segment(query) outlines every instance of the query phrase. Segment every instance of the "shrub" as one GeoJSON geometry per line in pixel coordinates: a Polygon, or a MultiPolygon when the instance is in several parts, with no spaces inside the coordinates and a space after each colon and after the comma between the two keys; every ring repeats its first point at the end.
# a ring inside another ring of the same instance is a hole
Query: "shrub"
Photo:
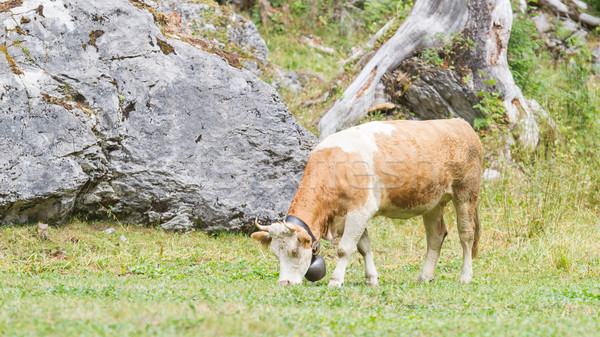
{"type": "Polygon", "coordinates": [[[532,74],[536,71],[538,63],[535,51],[541,46],[542,42],[532,21],[522,15],[518,15],[513,22],[511,34],[508,45],[508,65],[516,84],[525,92],[534,90],[533,85],[534,82],[532,74]]]}

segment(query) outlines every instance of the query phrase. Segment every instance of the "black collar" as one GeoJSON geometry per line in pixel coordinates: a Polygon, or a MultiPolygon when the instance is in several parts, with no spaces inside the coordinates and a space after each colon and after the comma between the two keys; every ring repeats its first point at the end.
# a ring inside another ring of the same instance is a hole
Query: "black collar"
{"type": "Polygon", "coordinates": [[[317,255],[319,253],[320,247],[320,243],[317,243],[317,241],[310,228],[300,219],[294,216],[290,215],[287,215],[284,221],[287,222],[297,225],[306,230],[312,240],[311,246],[313,251],[313,255],[317,255]]]}

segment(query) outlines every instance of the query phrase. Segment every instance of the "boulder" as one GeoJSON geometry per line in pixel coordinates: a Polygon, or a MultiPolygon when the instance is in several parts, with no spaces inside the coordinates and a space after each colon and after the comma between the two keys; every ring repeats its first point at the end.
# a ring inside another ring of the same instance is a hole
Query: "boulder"
{"type": "Polygon", "coordinates": [[[123,222],[141,224],[166,224],[167,228],[182,230],[248,229],[256,216],[263,223],[281,219],[285,214],[303,171],[306,158],[314,143],[314,137],[296,122],[275,90],[247,70],[233,68],[223,57],[203,51],[201,46],[172,34],[166,37],[159,26],[162,16],[142,1],[111,0],[103,1],[83,0],[63,1],[24,0],[11,2],[12,6],[0,14],[0,182],[0,224],[44,221],[56,225],[76,212],[87,218],[109,217],[123,222]]]}
{"type": "Polygon", "coordinates": [[[276,76],[272,81],[272,86],[278,91],[284,88],[286,88],[296,94],[298,94],[302,91],[303,87],[299,77],[298,73],[294,71],[289,71],[287,72],[279,68],[275,68],[275,72],[276,76]]]}
{"type": "Polygon", "coordinates": [[[544,34],[554,29],[555,29],[555,27],[549,14],[544,11],[539,11],[534,13],[537,15],[533,15],[532,20],[539,34],[544,34]]]}
{"type": "Polygon", "coordinates": [[[568,18],[563,18],[559,21],[563,24],[563,29],[569,32],[571,36],[579,36],[583,38],[585,38],[588,34],[588,33],[579,23],[572,20],[568,18]]]}
{"type": "Polygon", "coordinates": [[[385,87],[393,102],[407,107],[417,119],[434,119],[454,117],[461,117],[473,125],[474,119],[483,117],[480,111],[472,107],[479,103],[479,97],[469,85],[469,76],[462,77],[454,71],[448,68],[434,66],[412,58],[402,62],[399,68],[384,77],[385,87]]]}

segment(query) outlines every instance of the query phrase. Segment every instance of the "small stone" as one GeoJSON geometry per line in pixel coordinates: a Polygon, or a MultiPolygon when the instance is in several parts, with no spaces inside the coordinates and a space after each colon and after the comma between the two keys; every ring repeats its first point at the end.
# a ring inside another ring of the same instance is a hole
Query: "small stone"
{"type": "Polygon", "coordinates": [[[36,227],[37,227],[37,231],[38,237],[42,240],[47,240],[48,238],[48,228],[49,228],[48,224],[42,223],[38,223],[36,227]]]}
{"type": "Polygon", "coordinates": [[[182,231],[188,231],[192,229],[194,225],[188,213],[180,213],[169,221],[162,224],[161,225],[162,228],[167,230],[182,231]]]}
{"type": "Polygon", "coordinates": [[[104,230],[102,231],[107,234],[111,234],[115,232],[116,231],[115,229],[111,227],[112,228],[108,228],[104,230]]]}
{"type": "Polygon", "coordinates": [[[120,238],[121,241],[126,242],[128,241],[126,237],[123,235],[121,235],[120,238]]]}
{"type": "Polygon", "coordinates": [[[600,46],[595,46],[597,47],[593,48],[592,53],[594,63],[598,64],[599,62],[600,64],[600,46]]]}
{"type": "Polygon", "coordinates": [[[582,28],[581,27],[581,26],[573,20],[566,18],[561,21],[563,25],[563,28],[574,33],[582,28]]]}
{"type": "Polygon", "coordinates": [[[257,76],[261,76],[263,73],[263,71],[258,67],[258,63],[254,61],[247,61],[245,62],[244,63],[244,68],[250,71],[257,76]]]}
{"type": "Polygon", "coordinates": [[[539,33],[545,33],[553,29],[553,25],[552,25],[551,21],[546,14],[542,12],[543,13],[538,13],[538,15],[532,17],[532,21],[533,21],[536,28],[539,33]]]}
{"type": "Polygon", "coordinates": [[[283,87],[297,94],[301,91],[303,87],[299,79],[298,75],[295,71],[291,71],[287,72],[278,69],[277,72],[279,78],[275,80],[273,87],[278,90],[283,87]]]}
{"type": "Polygon", "coordinates": [[[484,181],[492,183],[498,183],[501,178],[501,174],[499,171],[492,169],[488,169],[490,168],[486,169],[485,170],[482,177],[484,181]]]}
{"type": "Polygon", "coordinates": [[[583,9],[581,10],[586,10],[588,9],[588,5],[584,2],[579,0],[571,0],[577,7],[583,9]]]}
{"type": "Polygon", "coordinates": [[[215,26],[212,24],[208,23],[203,26],[204,31],[205,30],[210,32],[214,32],[213,33],[217,31],[215,26]]]}

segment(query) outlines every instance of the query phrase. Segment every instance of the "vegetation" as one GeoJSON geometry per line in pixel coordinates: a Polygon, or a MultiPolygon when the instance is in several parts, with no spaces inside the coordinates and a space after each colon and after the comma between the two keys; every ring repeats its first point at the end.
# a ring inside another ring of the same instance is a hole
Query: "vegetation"
{"type": "Polygon", "coordinates": [[[523,90],[528,90],[532,83],[532,74],[536,68],[536,52],[540,50],[543,42],[540,38],[532,21],[524,14],[518,14],[514,19],[508,47],[509,68],[511,71],[516,84],[523,90]]]}
{"type": "MultiPolygon", "coordinates": [[[[489,92],[481,89],[477,94],[481,101],[472,107],[476,108],[483,114],[484,118],[475,118],[473,126],[475,130],[486,129],[495,124],[504,124],[507,122],[505,112],[505,107],[501,98],[501,90],[489,92]]],[[[492,78],[482,82],[494,90],[497,80],[492,78]]],[[[486,75],[484,71],[480,71],[485,79],[486,75]]]]}
{"type": "MultiPolygon", "coordinates": [[[[252,17],[268,47],[270,61],[286,71],[296,71],[304,83],[311,83],[298,94],[284,88],[279,92],[297,120],[315,133],[317,119],[330,104],[342,94],[341,88],[347,86],[352,76],[360,70],[349,58],[353,47],[361,46],[367,42],[370,36],[393,18],[397,18],[396,23],[389,32],[392,33],[408,15],[414,0],[347,1],[341,0],[330,1],[322,0],[272,0],[273,13],[270,17],[272,22],[268,25],[262,25],[258,5],[245,14],[252,17]],[[316,43],[335,49],[333,54],[324,53],[309,46],[303,37],[313,38],[316,43]],[[317,104],[303,105],[308,100],[318,100],[317,104]],[[327,100],[319,100],[328,92],[327,100]]],[[[374,47],[378,48],[382,40],[374,47]]]]}
{"type": "MultiPolygon", "coordinates": [[[[277,286],[277,260],[254,241],[244,235],[222,234],[211,237],[204,233],[176,234],[156,229],[74,221],[69,225],[50,229],[49,241],[39,241],[32,226],[2,228],[0,232],[0,301],[4,304],[0,316],[0,335],[13,336],[46,335],[81,336],[146,335],[174,336],[259,334],[276,336],[299,335],[430,335],[436,333],[447,335],[481,334],[496,335],[593,335],[599,327],[600,294],[597,280],[600,275],[598,215],[590,210],[574,212],[581,204],[576,200],[574,206],[539,208],[534,194],[520,199],[508,179],[497,187],[486,186],[481,206],[485,231],[481,257],[475,261],[475,282],[470,285],[458,284],[461,250],[452,212],[446,217],[452,229],[444,247],[434,284],[416,284],[425,251],[424,231],[419,219],[399,223],[376,218],[370,226],[380,281],[378,289],[365,287],[362,261],[355,253],[343,289],[326,288],[327,280],[295,287],[277,286]],[[532,213],[537,212],[546,228],[531,239],[527,233],[532,213]],[[108,235],[101,231],[110,225],[118,230],[108,235]],[[523,200],[530,203],[514,207],[523,200]]],[[[330,244],[323,248],[330,273],[334,266],[335,247],[330,244]]]]}
{"type": "MultiPolygon", "coordinates": [[[[514,164],[504,164],[501,180],[483,184],[479,213],[483,228],[479,259],[474,260],[474,284],[457,284],[462,257],[453,208],[447,207],[446,222],[450,229],[433,284],[415,284],[424,260],[425,235],[421,220],[395,221],[383,218],[374,219],[369,228],[381,285],[375,289],[364,286],[362,259],[355,253],[346,273],[346,284],[338,290],[326,287],[329,276],[318,283],[292,287],[277,286],[278,264],[275,258],[245,235],[222,233],[211,236],[205,233],[180,234],[112,222],[94,223],[76,219],[62,227],[50,229],[48,241],[38,239],[34,226],[0,227],[0,335],[13,336],[59,335],[70,336],[158,335],[165,336],[228,335],[256,334],[277,336],[350,335],[556,335],[567,336],[596,335],[600,325],[600,161],[599,80],[587,46],[597,44],[597,32],[585,40],[570,39],[580,44],[574,55],[555,54],[534,38],[528,17],[517,18],[509,46],[510,68],[526,96],[536,99],[554,120],[544,122],[541,143],[533,154],[512,147],[514,164]],[[112,226],[118,230],[111,235],[101,230],[112,226]]],[[[300,122],[309,128],[351,73],[338,73],[340,59],[345,59],[353,46],[360,45],[393,14],[401,18],[409,1],[379,1],[386,8],[396,8],[392,13],[372,9],[369,24],[358,19],[368,6],[353,14],[339,15],[342,1],[302,0],[271,1],[282,29],[275,24],[260,29],[269,46],[271,61],[287,70],[314,70],[307,75],[310,85],[298,95],[283,91],[283,96],[300,122]],[[302,43],[300,36],[320,37],[323,44],[335,48],[334,55],[319,53],[302,43]],[[321,96],[326,90],[332,93],[326,102],[301,108],[302,101],[321,96]]],[[[482,138],[486,152],[493,153],[503,148],[508,126],[493,118],[482,138]]],[[[335,264],[335,245],[327,242],[323,249],[330,276],[335,264]]],[[[481,105],[494,113],[493,93],[488,93],[491,103],[481,105]]],[[[558,27],[555,34],[565,40],[571,38],[558,27]]]]}

